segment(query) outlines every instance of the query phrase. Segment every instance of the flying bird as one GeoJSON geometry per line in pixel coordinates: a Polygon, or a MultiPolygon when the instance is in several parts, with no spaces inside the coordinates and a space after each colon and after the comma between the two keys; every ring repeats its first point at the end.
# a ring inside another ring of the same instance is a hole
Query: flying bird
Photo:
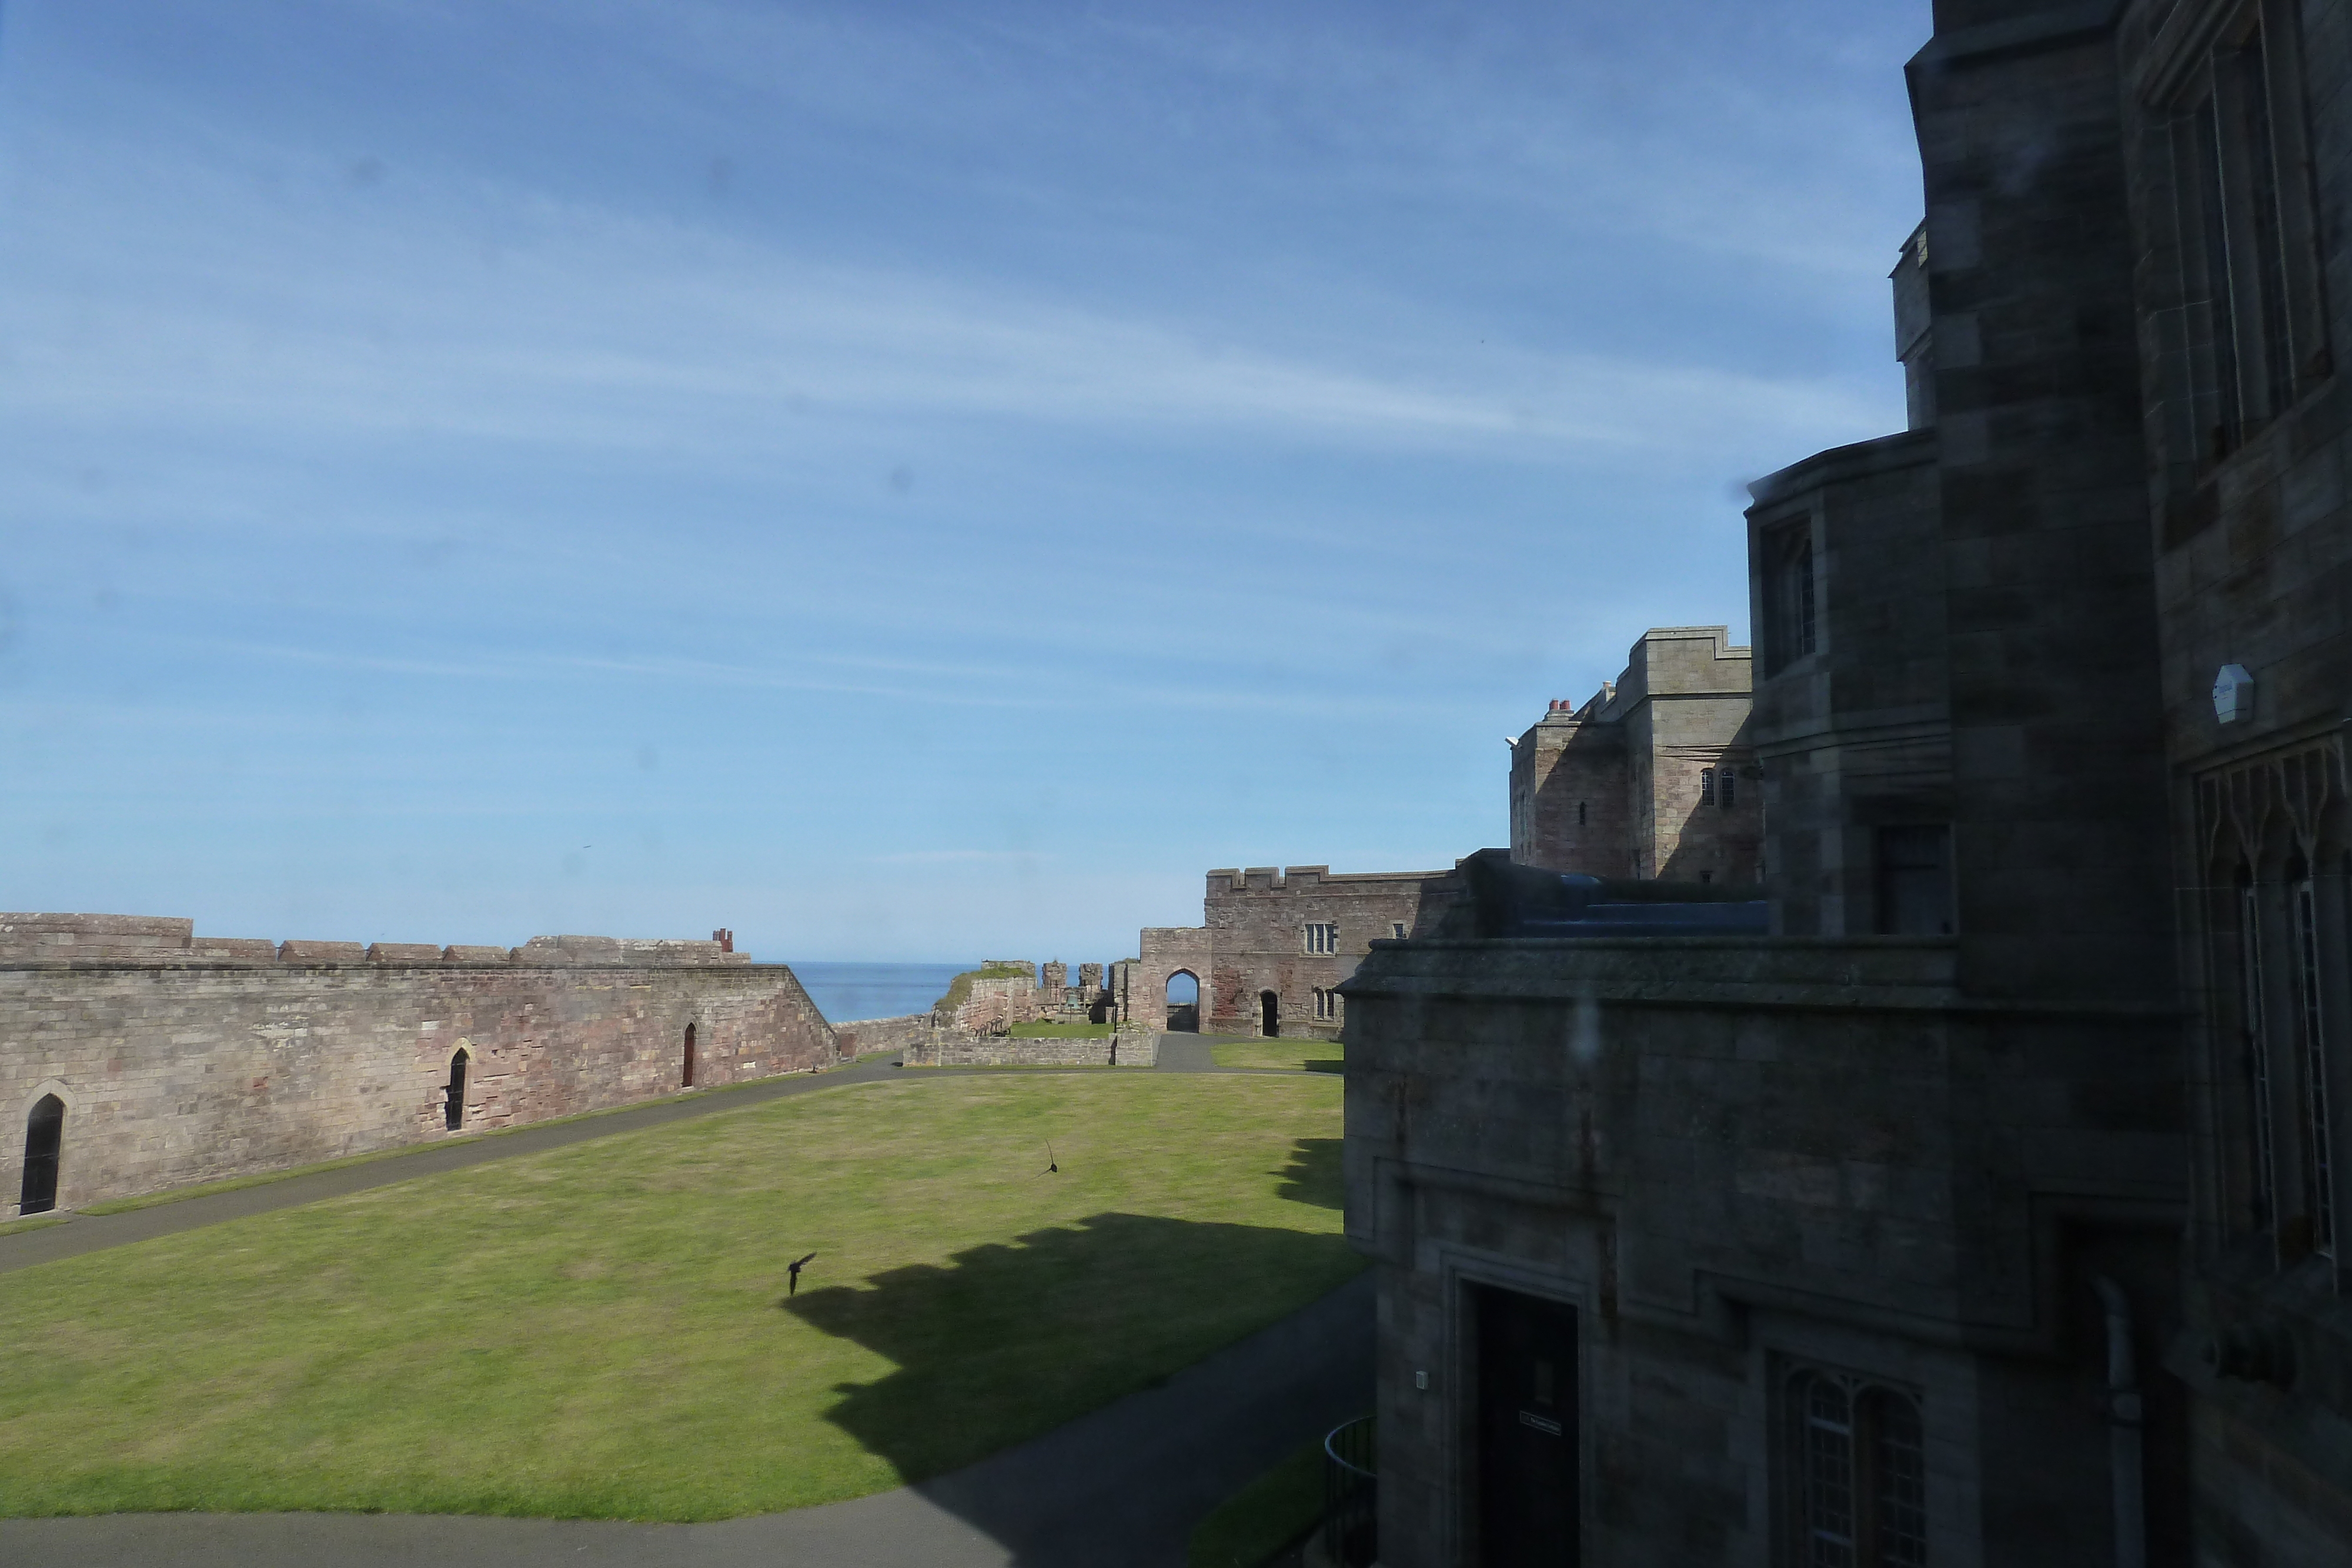
{"type": "Polygon", "coordinates": [[[1054,1154],[1053,1147],[1049,1139],[1049,1163],[1047,1174],[1058,1174],[1058,1165],[1054,1154]]]}
{"type": "Polygon", "coordinates": [[[788,1297],[796,1294],[798,1278],[803,1267],[811,1261],[817,1254],[814,1251],[790,1263],[788,1267],[788,1297]]]}

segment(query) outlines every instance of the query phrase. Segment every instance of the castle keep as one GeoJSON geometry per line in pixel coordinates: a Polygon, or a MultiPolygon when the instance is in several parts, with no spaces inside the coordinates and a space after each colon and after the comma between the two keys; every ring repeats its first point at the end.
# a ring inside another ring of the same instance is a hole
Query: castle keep
{"type": "Polygon", "coordinates": [[[1652,628],[1632,649],[1625,672],[1581,706],[1555,701],[1544,717],[1512,744],[1509,793],[1510,857],[1519,863],[1608,878],[1666,878],[1713,883],[1751,883],[1759,879],[1761,796],[1749,725],[1751,651],[1729,645],[1727,627],[1652,628]]]}
{"type": "MultiPolygon", "coordinates": [[[[1743,747],[1759,771],[1765,935],[1731,930],[1665,937],[1583,917],[1571,872],[1634,877],[1599,805],[1637,737],[1601,734],[1618,695],[1550,714],[1515,746],[1513,852],[1465,862],[1466,925],[1370,949],[1347,981],[1349,1234],[1374,1260],[1379,1294],[1380,1560],[1394,1568],[1476,1564],[2319,1565],[2352,1560],[2352,1311],[2347,1310],[2345,1105],[2352,1103],[2352,813],[2344,749],[2352,681],[2352,400],[2333,357],[2352,309],[2352,9],[2330,0],[1937,0],[1935,37],[1908,67],[1927,209],[1892,275],[1911,429],[1809,457],[1752,486],[1748,563],[1757,658],[1743,747]]],[[[1706,925],[1707,888],[1677,848],[1654,863],[1706,925]]]]}
{"type": "Polygon", "coordinates": [[[0,1145],[0,1191],[15,1213],[65,1207],[624,1104],[638,1099],[829,1066],[841,1057],[833,1032],[787,967],[753,964],[730,943],[541,936],[519,948],[217,939],[196,936],[190,920],[121,916],[0,915],[0,1099],[23,1134],[0,1145]]]}

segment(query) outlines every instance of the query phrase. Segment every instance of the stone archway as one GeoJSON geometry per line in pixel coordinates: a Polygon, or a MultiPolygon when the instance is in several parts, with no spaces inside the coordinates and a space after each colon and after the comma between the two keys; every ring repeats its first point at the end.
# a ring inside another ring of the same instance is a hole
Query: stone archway
{"type": "Polygon", "coordinates": [[[454,1132],[461,1128],[464,1118],[467,1070],[470,1059],[468,1051],[461,1046],[452,1054],[445,1093],[444,1115],[446,1130],[454,1132]]]}
{"type": "Polygon", "coordinates": [[[1280,1034],[1280,999],[1277,992],[1268,989],[1259,993],[1261,1034],[1265,1038],[1278,1038],[1280,1034]]]}
{"type": "Polygon", "coordinates": [[[47,1092],[35,1103],[27,1117],[19,1215],[32,1215],[55,1209],[60,1176],[63,1128],[67,1106],[58,1095],[47,1092]]]}
{"type": "Polygon", "coordinates": [[[1165,1028],[1171,1032],[1198,1032],[1203,988],[1200,977],[1189,968],[1179,968],[1171,973],[1163,986],[1165,1028]],[[1181,992],[1186,988],[1179,981],[1190,981],[1190,998],[1181,998],[1181,992]]]}

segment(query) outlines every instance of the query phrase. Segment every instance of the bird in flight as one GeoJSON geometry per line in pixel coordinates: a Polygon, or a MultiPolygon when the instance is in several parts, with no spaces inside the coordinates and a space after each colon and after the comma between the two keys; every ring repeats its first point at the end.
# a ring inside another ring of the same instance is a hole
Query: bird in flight
{"type": "Polygon", "coordinates": [[[1047,1174],[1058,1174],[1058,1165],[1049,1140],[1049,1163],[1047,1174]]]}
{"type": "Polygon", "coordinates": [[[798,1279],[803,1267],[811,1261],[817,1254],[814,1251],[790,1263],[788,1267],[788,1297],[796,1294],[798,1279]]]}

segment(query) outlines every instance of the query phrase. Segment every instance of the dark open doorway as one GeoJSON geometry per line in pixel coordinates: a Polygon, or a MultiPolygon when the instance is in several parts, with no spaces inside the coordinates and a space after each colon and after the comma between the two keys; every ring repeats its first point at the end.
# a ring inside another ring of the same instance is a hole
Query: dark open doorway
{"type": "Polygon", "coordinates": [[[696,1025],[689,1022],[685,1030],[683,1048],[682,1083],[683,1087],[692,1087],[695,1083],[697,1065],[696,1041],[697,1038],[696,1025]]]}
{"type": "Polygon", "coordinates": [[[1280,1033],[1280,1009],[1278,994],[1272,989],[1260,992],[1261,1030],[1265,1038],[1278,1038],[1280,1033]]]}
{"type": "Polygon", "coordinates": [[[51,1093],[39,1099],[28,1116],[23,1180],[20,1194],[20,1215],[29,1215],[49,1211],[57,1206],[65,1105],[59,1098],[51,1093]]]}
{"type": "Polygon", "coordinates": [[[1575,1310],[1566,1305],[1497,1289],[1483,1288],[1475,1292],[1477,1328],[1478,1410],[1477,1479],[1480,1561],[1487,1568],[1573,1568],[1579,1561],[1579,1439],[1575,1310]]]}
{"type": "Polygon", "coordinates": [[[445,1125],[447,1130],[457,1130],[463,1122],[468,1052],[461,1047],[451,1060],[445,1098],[445,1125]]]}
{"type": "Polygon", "coordinates": [[[1165,1028],[1171,1031],[1194,1032],[1199,1029],[1200,981],[1190,970],[1178,970],[1170,977],[1166,986],[1165,1028]]]}

